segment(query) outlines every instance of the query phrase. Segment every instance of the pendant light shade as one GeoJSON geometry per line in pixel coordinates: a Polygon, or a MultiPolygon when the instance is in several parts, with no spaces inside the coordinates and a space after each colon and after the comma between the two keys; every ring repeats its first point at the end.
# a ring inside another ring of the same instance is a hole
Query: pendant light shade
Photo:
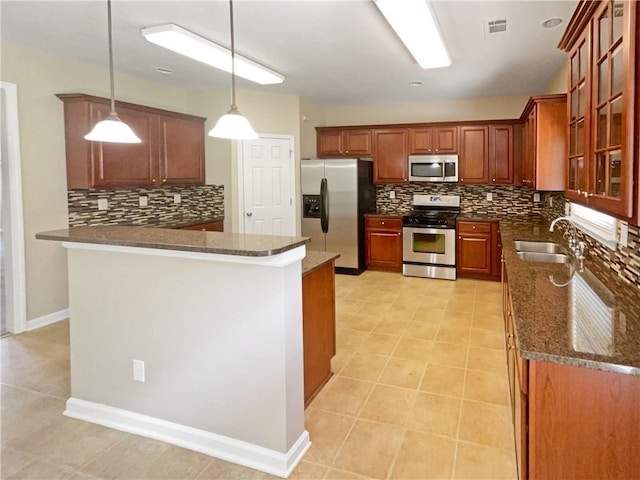
{"type": "Polygon", "coordinates": [[[114,84],[113,52],[112,43],[111,6],[111,0],[107,0],[108,35],[109,57],[110,83],[110,93],[111,109],[108,117],[96,124],[89,134],[85,135],[85,139],[91,141],[118,143],[142,143],[141,139],[136,135],[130,127],[120,120],[115,111],[114,84]]]}
{"type": "Polygon", "coordinates": [[[231,52],[231,78],[232,82],[231,95],[231,107],[228,113],[224,115],[220,118],[215,126],[208,134],[213,137],[241,140],[257,139],[258,136],[251,126],[248,120],[239,112],[236,104],[235,81],[235,55],[234,32],[233,7],[233,0],[229,0],[230,18],[231,52]]]}

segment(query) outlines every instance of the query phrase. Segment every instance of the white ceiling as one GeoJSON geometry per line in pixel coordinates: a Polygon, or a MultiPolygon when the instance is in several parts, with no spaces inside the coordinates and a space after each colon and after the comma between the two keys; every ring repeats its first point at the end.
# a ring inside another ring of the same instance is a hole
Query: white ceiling
{"type": "MultiPolygon", "coordinates": [[[[435,1],[432,5],[452,58],[452,67],[423,71],[395,35],[371,0],[316,1],[253,1],[235,0],[236,51],[285,75],[287,80],[281,85],[259,86],[239,78],[237,86],[273,92],[299,95],[321,105],[348,105],[541,93],[566,56],[556,46],[578,1],[435,1]],[[485,22],[505,18],[508,22],[507,32],[485,36],[485,22]],[[550,17],[561,17],[565,22],[556,29],[543,29],[540,24],[550,17]],[[409,87],[409,81],[423,80],[423,87],[409,87]]],[[[139,34],[142,28],[167,23],[174,23],[223,45],[229,45],[228,1],[142,1],[114,0],[112,7],[114,31],[114,56],[117,70],[188,90],[230,85],[229,75],[149,43],[139,34]],[[172,76],[156,72],[155,67],[171,68],[175,72],[172,76]]],[[[107,66],[106,1],[58,1],[0,0],[1,40],[24,44],[60,55],[107,66]]]]}

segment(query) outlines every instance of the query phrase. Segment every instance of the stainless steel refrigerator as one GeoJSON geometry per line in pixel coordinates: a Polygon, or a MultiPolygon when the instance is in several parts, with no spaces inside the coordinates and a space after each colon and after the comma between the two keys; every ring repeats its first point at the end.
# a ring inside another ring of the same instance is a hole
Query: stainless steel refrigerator
{"type": "Polygon", "coordinates": [[[373,163],[371,159],[301,159],[302,235],[311,238],[311,243],[307,245],[307,249],[341,253],[335,263],[336,272],[358,274],[365,270],[365,249],[364,214],[376,211],[376,195],[373,183],[373,163]]]}

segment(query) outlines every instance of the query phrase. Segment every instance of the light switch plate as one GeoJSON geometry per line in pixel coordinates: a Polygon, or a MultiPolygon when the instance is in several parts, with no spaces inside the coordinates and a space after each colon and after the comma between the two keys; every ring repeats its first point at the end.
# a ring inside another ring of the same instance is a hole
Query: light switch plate
{"type": "Polygon", "coordinates": [[[148,197],[146,196],[140,196],[139,199],[139,206],[142,207],[148,206],[148,197]]]}
{"type": "Polygon", "coordinates": [[[533,201],[536,202],[540,202],[540,194],[538,193],[534,193],[533,197],[533,201]]]}
{"type": "Polygon", "coordinates": [[[625,222],[620,221],[620,231],[619,229],[620,235],[619,242],[622,247],[628,247],[628,236],[629,232],[628,228],[628,224],[625,222]]]}
{"type": "Polygon", "coordinates": [[[102,199],[98,199],[97,206],[98,204],[98,210],[107,210],[108,208],[108,200],[104,198],[100,198],[102,199]]]}
{"type": "Polygon", "coordinates": [[[181,195],[179,194],[175,194],[173,195],[174,203],[176,204],[180,204],[181,202],[181,195]]]}
{"type": "Polygon", "coordinates": [[[143,383],[145,382],[145,361],[133,359],[133,377],[134,381],[137,381],[143,383]]]}
{"type": "Polygon", "coordinates": [[[390,191],[389,194],[389,198],[391,199],[395,199],[396,197],[395,191],[390,191]]]}
{"type": "Polygon", "coordinates": [[[488,201],[492,201],[493,199],[493,194],[492,192],[488,192],[486,195],[487,202],[488,201]]]}

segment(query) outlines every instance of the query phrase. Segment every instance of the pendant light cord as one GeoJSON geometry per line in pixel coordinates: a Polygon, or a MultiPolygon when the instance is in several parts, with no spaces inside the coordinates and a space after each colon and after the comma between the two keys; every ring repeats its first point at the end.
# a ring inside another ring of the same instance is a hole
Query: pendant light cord
{"type": "Polygon", "coordinates": [[[111,110],[110,115],[116,116],[115,108],[114,89],[114,75],[113,58],[112,35],[111,3],[111,0],[107,0],[108,20],[108,35],[109,57],[110,81],[111,105],[111,110]]]}
{"type": "Polygon", "coordinates": [[[235,83],[235,54],[234,31],[234,25],[233,4],[233,0],[229,0],[230,12],[230,25],[231,47],[231,63],[232,61],[231,69],[232,91],[232,101],[231,110],[237,110],[236,100],[235,83]]]}

